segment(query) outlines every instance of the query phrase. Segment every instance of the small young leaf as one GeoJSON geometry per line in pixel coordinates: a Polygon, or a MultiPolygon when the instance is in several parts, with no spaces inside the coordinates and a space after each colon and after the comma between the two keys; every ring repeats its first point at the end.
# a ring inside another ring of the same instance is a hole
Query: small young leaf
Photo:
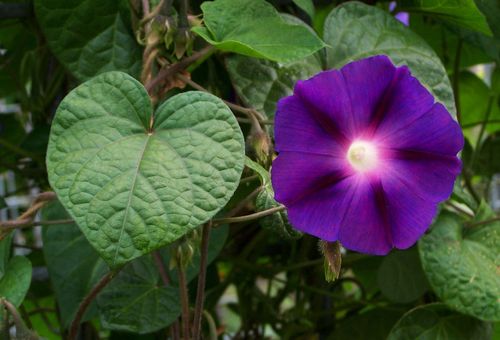
{"type": "Polygon", "coordinates": [[[491,325],[471,317],[451,311],[443,304],[435,303],[416,307],[405,314],[393,327],[386,340],[404,340],[423,339],[444,340],[451,339],[458,340],[481,339],[491,339],[491,325]]]}
{"type": "MultiPolygon", "coordinates": [[[[451,308],[486,321],[500,321],[500,303],[497,299],[500,295],[500,277],[497,272],[500,262],[500,222],[495,222],[485,225],[465,228],[458,216],[444,211],[434,224],[430,232],[419,241],[419,249],[422,265],[430,284],[438,296],[451,308]]],[[[491,209],[483,202],[476,217],[477,222],[492,217],[491,209]]]]}
{"type": "Polygon", "coordinates": [[[98,76],[76,88],[61,102],[53,122],[47,154],[47,165],[50,182],[61,202],[105,261],[113,268],[174,241],[210,219],[227,203],[238,185],[244,162],[244,145],[242,133],[232,112],[218,97],[202,92],[188,92],[172,97],[158,108],[154,116],[154,122],[150,128],[153,113],[149,97],[143,86],[133,78],[121,72],[109,72],[98,76]]]}
{"type": "Polygon", "coordinates": [[[417,78],[433,93],[437,100],[443,103],[452,115],[456,115],[453,93],[447,74],[439,58],[424,40],[386,12],[378,8],[353,1],[345,3],[335,8],[326,19],[324,27],[324,41],[332,47],[327,49],[327,58],[328,66],[332,68],[338,68],[352,61],[375,55],[388,55],[394,63],[398,65],[407,64],[413,75],[417,78]]]}
{"type": "Polygon", "coordinates": [[[325,46],[323,42],[309,29],[301,25],[287,23],[271,5],[263,0],[217,0],[204,2],[201,6],[204,16],[205,27],[194,27],[193,31],[198,34],[209,43],[224,51],[234,52],[252,57],[263,58],[279,62],[290,62],[299,60],[312,54],[325,46]]]}

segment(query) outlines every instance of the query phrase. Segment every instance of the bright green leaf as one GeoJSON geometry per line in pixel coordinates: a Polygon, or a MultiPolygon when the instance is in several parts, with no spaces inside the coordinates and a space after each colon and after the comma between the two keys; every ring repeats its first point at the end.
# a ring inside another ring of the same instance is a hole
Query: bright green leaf
{"type": "MultiPolygon", "coordinates": [[[[474,227],[464,227],[458,216],[444,211],[434,224],[430,232],[419,241],[419,250],[423,268],[432,287],[441,300],[454,309],[484,320],[500,320],[500,277],[497,272],[500,264],[500,222],[474,227]]],[[[491,217],[491,210],[483,203],[476,217],[477,222],[491,217]]]]}
{"type": "Polygon", "coordinates": [[[32,273],[32,269],[31,262],[26,257],[16,256],[11,259],[7,265],[5,275],[0,280],[0,297],[5,298],[15,306],[19,307],[23,301],[30,286],[32,273]]]}
{"type": "Polygon", "coordinates": [[[56,56],[75,77],[82,81],[86,80],[100,73],[108,71],[123,71],[135,76],[139,75],[142,57],[141,50],[127,24],[129,13],[126,0],[107,1],[93,0],[70,1],[64,0],[40,0],[34,2],[36,15],[50,47],[56,56]]]}
{"type": "Polygon", "coordinates": [[[292,94],[294,84],[299,80],[308,78],[322,70],[321,63],[317,56],[311,56],[296,62],[288,64],[281,64],[266,60],[253,58],[237,55],[232,55],[226,59],[227,68],[233,84],[239,96],[245,104],[256,109],[257,111],[264,112],[269,119],[273,118],[275,114],[277,101],[282,98],[292,94]]]}
{"type": "Polygon", "coordinates": [[[47,155],[49,179],[62,204],[74,219],[90,242],[111,267],[115,268],[133,259],[174,241],[210,219],[226,204],[238,185],[244,162],[244,146],[242,133],[232,112],[218,97],[202,92],[188,92],[172,97],[157,109],[151,130],[149,124],[153,113],[149,96],[141,84],[125,73],[111,72],[98,76],[76,88],[61,102],[53,122],[47,155]]]}
{"type": "Polygon", "coordinates": [[[416,300],[424,294],[428,288],[428,284],[420,262],[416,248],[412,248],[404,251],[394,251],[384,258],[378,272],[378,283],[382,294],[392,301],[398,303],[408,303],[416,300]]]}
{"type": "Polygon", "coordinates": [[[103,325],[105,329],[121,330],[144,334],[156,331],[167,326],[178,318],[181,310],[180,306],[179,289],[174,286],[164,286],[161,282],[159,274],[150,256],[146,256],[129,263],[106,288],[98,296],[97,303],[103,325]]]}
{"type": "Polygon", "coordinates": [[[218,0],[204,2],[201,6],[204,16],[205,27],[194,27],[193,31],[211,44],[222,50],[243,54],[248,56],[267,59],[279,62],[290,62],[299,60],[310,55],[324,47],[324,43],[309,29],[301,25],[287,23],[279,14],[272,5],[263,0],[218,0]]]}
{"type": "Polygon", "coordinates": [[[451,339],[456,340],[491,339],[491,325],[471,317],[451,311],[443,304],[430,304],[417,307],[409,311],[401,318],[393,328],[386,340],[410,340],[419,339],[446,340],[451,339]]]}
{"type": "MultiPolygon", "coordinates": [[[[42,230],[43,250],[51,282],[58,301],[62,326],[64,329],[68,328],[82,300],[90,291],[95,284],[108,270],[106,265],[89,243],[75,223],[58,225],[44,226],[42,230]]],[[[70,218],[67,213],[59,202],[53,202],[42,210],[43,220],[57,220],[70,218]]],[[[90,320],[96,314],[95,303],[91,303],[82,321],[90,320]]]]}
{"type": "Polygon", "coordinates": [[[378,8],[355,2],[349,2],[335,8],[329,15],[325,22],[324,40],[332,47],[327,49],[327,56],[328,66],[332,68],[338,68],[352,61],[375,55],[388,55],[395,64],[400,65],[404,64],[408,65],[413,75],[417,78],[433,93],[437,100],[441,102],[447,107],[451,114],[455,116],[456,112],[452,89],[446,72],[439,58],[424,40],[386,12],[378,8]]]}
{"type": "Polygon", "coordinates": [[[477,7],[473,0],[403,0],[398,3],[403,11],[414,11],[420,13],[425,13],[453,24],[491,36],[492,33],[489,27],[485,17],[477,7]]]}

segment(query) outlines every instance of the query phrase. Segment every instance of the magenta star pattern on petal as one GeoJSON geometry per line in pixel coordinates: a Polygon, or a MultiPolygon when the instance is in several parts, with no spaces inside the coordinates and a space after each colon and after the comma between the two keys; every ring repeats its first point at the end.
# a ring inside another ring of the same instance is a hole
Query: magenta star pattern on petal
{"type": "Polygon", "coordinates": [[[461,162],[457,156],[464,143],[461,129],[442,104],[434,102],[434,97],[410,72],[407,66],[395,67],[387,56],[376,56],[349,63],[340,69],[322,72],[308,80],[297,82],[294,95],[279,100],[275,123],[275,139],[278,156],[273,163],[272,180],[276,199],[287,207],[290,223],[297,229],[327,241],[339,240],[347,249],[378,255],[387,254],[393,247],[404,249],[413,245],[431,224],[439,203],[450,196],[454,182],[461,169],[461,162]]]}

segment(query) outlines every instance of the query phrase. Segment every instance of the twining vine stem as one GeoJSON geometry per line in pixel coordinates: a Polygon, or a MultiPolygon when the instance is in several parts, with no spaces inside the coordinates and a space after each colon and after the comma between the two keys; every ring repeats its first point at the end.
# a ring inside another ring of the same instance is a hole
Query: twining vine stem
{"type": "Polygon", "coordinates": [[[274,214],[274,213],[279,212],[285,210],[285,206],[280,205],[280,206],[265,210],[255,213],[247,215],[235,217],[222,218],[213,220],[213,225],[217,225],[244,222],[253,220],[274,214]]]}
{"type": "Polygon", "coordinates": [[[153,89],[165,80],[171,78],[179,72],[184,70],[194,63],[203,58],[211,54],[215,50],[214,47],[210,45],[198,51],[176,63],[169,66],[161,69],[155,77],[144,85],[149,94],[153,89]]]}
{"type": "Polygon", "coordinates": [[[212,222],[207,222],[203,227],[201,243],[200,254],[200,269],[198,277],[197,295],[196,298],[194,314],[193,323],[193,340],[200,340],[201,323],[202,315],[203,314],[204,300],[205,296],[204,295],[206,278],[207,268],[208,254],[208,250],[209,238],[212,225],[212,222]]]}
{"type": "Polygon", "coordinates": [[[183,267],[179,257],[177,257],[176,262],[176,266],[178,270],[179,289],[181,300],[182,312],[181,319],[182,317],[183,335],[184,340],[190,340],[190,317],[189,304],[188,289],[187,282],[185,274],[185,270],[183,267]]]}
{"type": "Polygon", "coordinates": [[[491,223],[500,221],[500,216],[498,216],[485,220],[477,222],[466,224],[466,227],[470,228],[477,227],[489,224],[491,223]]]}
{"type": "Polygon", "coordinates": [[[75,316],[71,324],[68,337],[69,340],[76,340],[80,323],[88,307],[98,294],[100,292],[106,287],[119,272],[122,268],[122,267],[115,270],[108,272],[92,289],[80,304],[77,311],[75,316]]]}
{"type": "MultiPolygon", "coordinates": [[[[46,221],[35,221],[23,219],[18,221],[10,221],[0,222],[0,231],[4,228],[8,230],[15,229],[31,227],[42,225],[48,226],[53,225],[57,225],[75,223],[75,221],[71,219],[67,219],[46,221]]],[[[272,208],[255,213],[241,216],[212,219],[213,226],[224,224],[237,223],[249,221],[261,218],[275,213],[281,211],[285,209],[285,207],[280,205],[280,206],[272,208]]]]}
{"type": "MultiPolygon", "coordinates": [[[[226,105],[233,110],[247,115],[251,123],[252,123],[254,119],[258,119],[260,121],[265,120],[263,114],[253,109],[244,107],[230,102],[225,100],[223,100],[226,105]]],[[[176,74],[176,77],[197,90],[205,92],[210,93],[209,91],[200,85],[189,78],[181,74],[176,74]]]]}

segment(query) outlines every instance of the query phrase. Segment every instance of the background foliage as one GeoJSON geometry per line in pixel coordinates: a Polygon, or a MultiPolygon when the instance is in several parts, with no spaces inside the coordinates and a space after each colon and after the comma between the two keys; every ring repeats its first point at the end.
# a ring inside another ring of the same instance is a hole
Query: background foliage
{"type": "Polygon", "coordinates": [[[500,3],[495,0],[403,0],[390,4],[384,1],[266,0],[149,0],[21,0],[0,2],[0,289],[2,338],[25,339],[80,339],[150,339],[179,338],[188,320],[193,328],[200,317],[202,338],[365,339],[500,339],[500,3]],[[292,93],[295,82],[327,69],[340,67],[351,61],[385,53],[398,65],[406,65],[460,123],[467,141],[461,155],[464,165],[453,192],[428,232],[413,248],[378,257],[349,252],[293,230],[285,210],[276,202],[268,174],[273,156],[273,121],[277,100],[292,93]],[[409,23],[397,21],[403,11],[409,13],[409,23]],[[198,305],[205,291],[205,305],[198,305]]]}

